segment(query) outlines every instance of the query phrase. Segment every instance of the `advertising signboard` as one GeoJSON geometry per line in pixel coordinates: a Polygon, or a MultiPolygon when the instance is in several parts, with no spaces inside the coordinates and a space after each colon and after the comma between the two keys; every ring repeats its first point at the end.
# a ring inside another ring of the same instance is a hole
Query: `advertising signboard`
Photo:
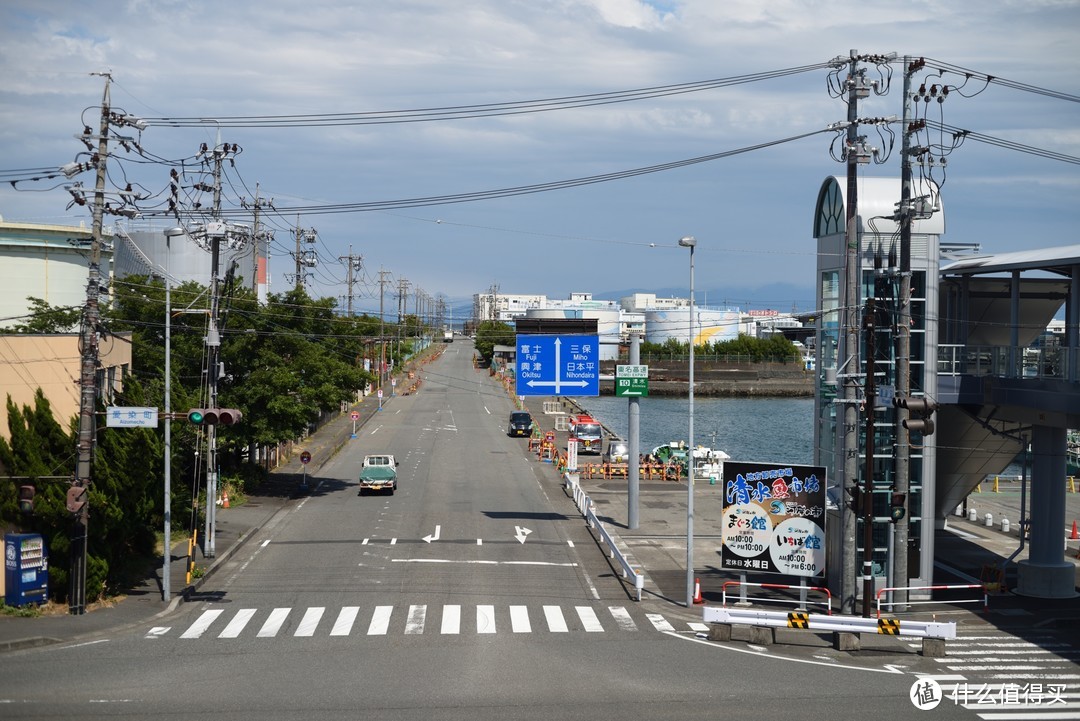
{"type": "Polygon", "coordinates": [[[726,461],[723,468],[724,497],[722,535],[721,567],[733,571],[775,573],[811,578],[825,576],[826,469],[822,467],[726,461]]]}

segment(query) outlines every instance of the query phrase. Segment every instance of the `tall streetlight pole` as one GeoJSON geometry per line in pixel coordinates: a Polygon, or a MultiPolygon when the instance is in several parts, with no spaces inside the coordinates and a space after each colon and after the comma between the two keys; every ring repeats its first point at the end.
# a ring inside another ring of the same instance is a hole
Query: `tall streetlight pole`
{"type": "Polygon", "coordinates": [[[164,442],[165,459],[164,464],[164,544],[162,575],[162,597],[167,604],[171,599],[170,569],[171,553],[171,279],[170,275],[171,255],[171,238],[185,235],[184,228],[174,227],[164,231],[167,246],[165,277],[166,316],[165,321],[165,363],[164,396],[165,435],[164,442]]]}
{"type": "Polygon", "coordinates": [[[678,242],[679,246],[690,248],[689,333],[689,398],[688,423],[687,493],[687,542],[686,608],[691,608],[693,604],[694,591],[693,520],[694,512],[693,508],[694,462],[693,456],[694,446],[694,326],[694,251],[697,240],[692,236],[684,236],[678,242]]]}

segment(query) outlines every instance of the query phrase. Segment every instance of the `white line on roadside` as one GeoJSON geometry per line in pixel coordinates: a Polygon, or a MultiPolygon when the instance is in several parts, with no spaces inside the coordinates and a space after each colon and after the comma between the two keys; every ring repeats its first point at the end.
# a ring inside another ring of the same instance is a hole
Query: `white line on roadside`
{"type": "Polygon", "coordinates": [[[390,562],[405,563],[461,564],[470,565],[501,565],[526,566],[571,567],[576,567],[579,565],[575,562],[555,562],[533,561],[506,561],[484,560],[473,559],[467,560],[441,559],[429,558],[393,558],[390,562]]]}
{"type": "Polygon", "coordinates": [[[264,548],[268,545],[269,545],[271,541],[270,539],[266,539],[261,545],[260,548],[264,548]]]}

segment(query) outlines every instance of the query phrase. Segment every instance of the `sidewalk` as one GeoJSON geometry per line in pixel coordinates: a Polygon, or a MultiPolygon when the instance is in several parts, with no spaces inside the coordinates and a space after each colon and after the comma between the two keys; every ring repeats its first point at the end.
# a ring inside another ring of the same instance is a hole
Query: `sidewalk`
{"type": "MultiPolygon", "coordinates": [[[[271,472],[266,481],[247,495],[246,501],[226,509],[218,507],[214,558],[205,557],[200,549],[195,549],[195,565],[205,571],[202,576],[187,583],[188,535],[179,536],[174,530],[170,568],[171,599],[165,602],[162,590],[162,564],[140,585],[127,591],[122,598],[108,605],[93,605],[87,613],[77,616],[62,614],[31,617],[0,616],[0,652],[83,639],[114,629],[138,625],[152,625],[154,618],[173,610],[186,599],[196,595],[200,587],[251,535],[255,533],[292,499],[298,497],[304,470],[299,458],[301,449],[311,453],[307,473],[314,476],[351,438],[353,427],[348,411],[327,423],[297,446],[297,450],[289,461],[271,472]]],[[[374,393],[349,409],[361,414],[356,423],[357,430],[379,411],[379,400],[374,393]]],[[[393,404],[393,398],[387,393],[382,405],[393,404]]],[[[205,530],[202,526],[198,529],[200,538],[205,530]]]]}

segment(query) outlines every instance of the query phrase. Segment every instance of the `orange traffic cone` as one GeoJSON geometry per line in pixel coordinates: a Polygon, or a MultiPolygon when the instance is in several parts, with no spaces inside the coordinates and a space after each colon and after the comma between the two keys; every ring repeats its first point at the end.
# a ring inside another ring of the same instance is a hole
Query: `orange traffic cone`
{"type": "Polygon", "coordinates": [[[698,605],[706,603],[703,598],[701,590],[700,581],[698,578],[695,578],[695,590],[693,600],[693,604],[698,605]]]}
{"type": "Polygon", "coordinates": [[[1078,532],[1077,522],[1074,520],[1070,537],[1070,540],[1080,540],[1080,535],[1078,532]]]}
{"type": "Polygon", "coordinates": [[[222,507],[226,509],[230,507],[227,491],[224,491],[223,496],[222,507]]]}

